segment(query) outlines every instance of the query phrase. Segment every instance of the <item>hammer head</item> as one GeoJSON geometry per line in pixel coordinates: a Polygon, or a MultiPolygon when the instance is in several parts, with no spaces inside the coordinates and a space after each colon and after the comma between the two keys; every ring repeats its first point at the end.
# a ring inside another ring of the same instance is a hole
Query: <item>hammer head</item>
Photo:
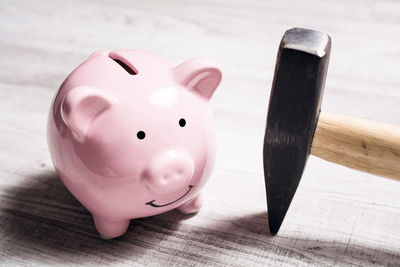
{"type": "Polygon", "coordinates": [[[273,83],[271,91],[264,143],[263,157],[264,161],[264,172],[266,188],[269,223],[271,233],[276,235],[282,223],[299,183],[308,158],[316,125],[318,120],[327,71],[331,45],[331,40],[329,36],[323,33],[309,29],[293,28],[285,32],[280,44],[276,64],[273,83]]]}

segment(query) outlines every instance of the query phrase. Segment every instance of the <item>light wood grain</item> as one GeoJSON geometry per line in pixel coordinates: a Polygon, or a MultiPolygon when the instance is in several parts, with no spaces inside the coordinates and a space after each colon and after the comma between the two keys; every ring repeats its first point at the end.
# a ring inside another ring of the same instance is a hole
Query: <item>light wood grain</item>
{"type": "Polygon", "coordinates": [[[372,174],[394,179],[400,181],[400,127],[395,125],[391,125],[347,116],[343,116],[326,113],[321,113],[319,119],[314,136],[311,149],[311,154],[328,161],[372,174]]]}
{"type": "Polygon", "coordinates": [[[128,1],[94,0],[49,1],[2,0],[0,4],[0,137],[0,265],[34,265],[189,266],[306,266],[368,266],[377,265],[398,266],[400,262],[400,183],[387,179],[381,179],[312,157],[308,161],[302,180],[278,235],[271,238],[268,231],[262,161],[262,146],[268,101],[279,42],[286,29],[297,26],[316,29],[328,33],[332,38],[332,51],[322,110],[400,126],[400,78],[398,71],[400,59],[400,2],[360,0],[250,1],[229,0],[221,1],[128,1]],[[165,56],[177,64],[194,56],[207,56],[219,62],[223,71],[223,80],[212,99],[218,134],[218,150],[215,170],[204,190],[205,205],[196,216],[183,216],[175,211],[155,217],[133,220],[127,233],[120,238],[108,241],[101,240],[95,230],[90,215],[65,188],[53,170],[46,142],[46,119],[52,98],[65,77],[94,51],[122,48],[144,49],[165,56]]]}

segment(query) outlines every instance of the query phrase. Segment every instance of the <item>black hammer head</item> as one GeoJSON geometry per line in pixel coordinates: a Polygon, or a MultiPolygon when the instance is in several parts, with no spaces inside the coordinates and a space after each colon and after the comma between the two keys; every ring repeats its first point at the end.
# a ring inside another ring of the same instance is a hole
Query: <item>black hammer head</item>
{"type": "Polygon", "coordinates": [[[300,181],[310,150],[315,129],[318,119],[328,65],[331,45],[330,37],[323,33],[309,29],[293,28],[285,32],[279,47],[273,83],[271,91],[264,143],[263,157],[264,161],[264,172],[267,195],[267,201],[270,232],[275,235],[280,227],[300,181]]]}

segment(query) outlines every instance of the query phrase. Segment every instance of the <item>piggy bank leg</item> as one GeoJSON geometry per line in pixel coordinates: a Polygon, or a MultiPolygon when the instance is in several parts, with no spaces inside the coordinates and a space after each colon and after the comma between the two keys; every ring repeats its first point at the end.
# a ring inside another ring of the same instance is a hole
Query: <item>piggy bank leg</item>
{"type": "Polygon", "coordinates": [[[201,193],[187,202],[182,204],[182,205],[177,208],[180,212],[184,214],[188,214],[195,213],[199,211],[203,204],[203,197],[201,193]]]}
{"type": "Polygon", "coordinates": [[[95,224],[95,226],[100,235],[103,239],[110,239],[118,237],[125,233],[129,225],[130,221],[129,219],[117,219],[113,218],[113,219],[108,218],[95,215],[93,215],[93,219],[95,224]]]}

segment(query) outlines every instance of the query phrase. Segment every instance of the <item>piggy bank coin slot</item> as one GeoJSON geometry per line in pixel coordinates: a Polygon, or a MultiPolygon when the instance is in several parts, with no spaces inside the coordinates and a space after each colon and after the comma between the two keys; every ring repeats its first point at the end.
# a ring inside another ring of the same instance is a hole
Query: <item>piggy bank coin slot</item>
{"type": "Polygon", "coordinates": [[[127,60],[116,54],[112,53],[108,55],[110,56],[109,57],[120,66],[127,72],[131,75],[137,75],[138,73],[138,72],[127,60]]]}

